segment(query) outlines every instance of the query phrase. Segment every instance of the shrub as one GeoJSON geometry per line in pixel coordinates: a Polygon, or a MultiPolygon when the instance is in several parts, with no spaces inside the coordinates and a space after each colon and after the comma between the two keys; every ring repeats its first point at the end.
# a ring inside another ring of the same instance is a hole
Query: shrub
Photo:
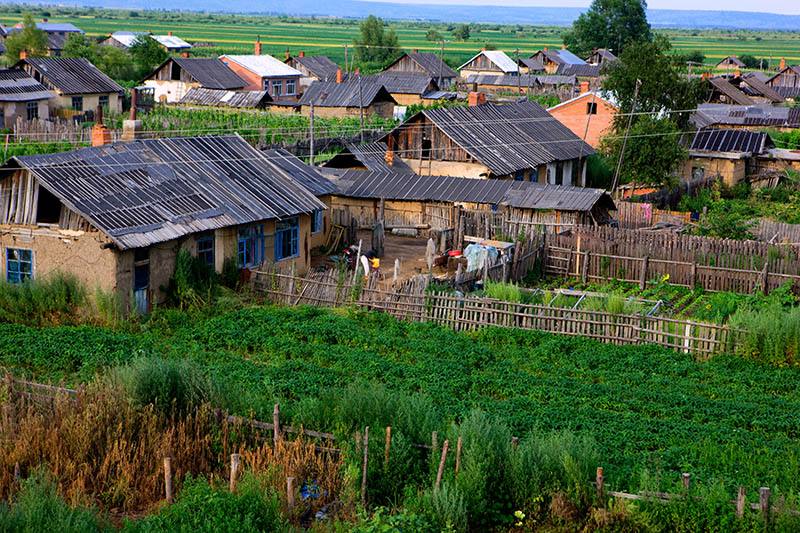
{"type": "Polygon", "coordinates": [[[517,303],[522,302],[522,293],[518,285],[512,283],[494,282],[486,280],[484,291],[486,297],[504,301],[517,303]]]}
{"type": "Polygon", "coordinates": [[[786,309],[776,302],[764,308],[755,310],[751,308],[740,309],[730,319],[730,327],[741,331],[735,336],[738,341],[736,347],[737,354],[747,357],[757,358],[775,364],[800,364],[800,306],[786,309]]]}
{"type": "Polygon", "coordinates": [[[116,371],[128,395],[139,406],[153,405],[160,410],[167,413],[174,409],[177,413],[185,413],[211,399],[211,383],[192,363],[184,360],[156,358],[140,358],[116,371]]]}
{"type": "Polygon", "coordinates": [[[469,521],[467,507],[463,492],[452,483],[443,482],[439,490],[431,488],[422,492],[416,499],[411,501],[409,506],[413,509],[418,509],[420,514],[424,515],[429,523],[434,526],[429,531],[451,531],[462,532],[467,530],[469,523],[470,529],[480,530],[473,522],[469,521]]]}
{"type": "Polygon", "coordinates": [[[200,258],[194,257],[186,250],[182,249],[177,253],[175,271],[166,289],[168,303],[183,309],[197,307],[207,304],[213,303],[217,295],[218,283],[216,272],[200,258]]]}
{"type": "Polygon", "coordinates": [[[75,276],[70,274],[55,273],[40,279],[32,280],[17,284],[0,282],[0,321],[38,326],[51,324],[66,323],[78,323],[80,314],[87,302],[87,296],[85,288],[75,276]]]}

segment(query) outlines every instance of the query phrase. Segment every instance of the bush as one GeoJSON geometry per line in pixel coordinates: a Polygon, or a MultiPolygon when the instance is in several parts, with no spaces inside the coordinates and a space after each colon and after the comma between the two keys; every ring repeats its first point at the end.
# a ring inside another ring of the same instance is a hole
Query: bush
{"type": "Polygon", "coordinates": [[[193,308],[213,303],[217,297],[218,285],[217,275],[213,268],[199,258],[192,256],[187,250],[183,249],[177,253],[175,271],[166,290],[168,303],[182,309],[193,308]]]}
{"type": "Polygon", "coordinates": [[[0,281],[0,321],[37,326],[65,323],[75,324],[80,321],[80,315],[87,302],[87,294],[85,288],[75,276],[70,274],[55,273],[41,279],[31,280],[16,284],[0,281]]]}
{"type": "Polygon", "coordinates": [[[800,306],[786,309],[777,302],[765,308],[759,309],[746,308],[738,311],[730,318],[729,325],[736,330],[742,330],[735,336],[738,341],[736,348],[737,355],[755,358],[775,364],[790,364],[794,365],[800,363],[800,306]]]}
{"type": "Polygon", "coordinates": [[[128,396],[140,406],[152,405],[166,413],[170,413],[173,409],[178,413],[185,413],[211,399],[211,385],[208,379],[201,374],[197,368],[187,361],[157,358],[141,358],[116,371],[128,396]]]}
{"type": "Polygon", "coordinates": [[[513,283],[493,282],[487,280],[484,287],[484,295],[489,298],[510,302],[519,303],[523,301],[522,293],[518,285],[513,283]]]}

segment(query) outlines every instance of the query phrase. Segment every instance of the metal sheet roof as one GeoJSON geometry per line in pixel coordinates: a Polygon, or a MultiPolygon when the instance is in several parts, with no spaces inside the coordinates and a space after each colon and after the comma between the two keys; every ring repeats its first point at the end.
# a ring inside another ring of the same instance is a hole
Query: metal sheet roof
{"type": "Polygon", "coordinates": [[[326,207],[317,198],[239,136],[152,139],[123,142],[55,154],[19,157],[12,159],[21,167],[29,170],[45,188],[107,235],[122,249],[142,247],[209,229],[293,216],[326,207]]]}
{"type": "Polygon", "coordinates": [[[800,127],[800,108],[793,108],[763,104],[747,106],[720,104],[700,104],[697,111],[692,115],[692,121],[697,127],[702,128],[714,125],[731,125],[786,127],[800,127]]]}
{"type": "Polygon", "coordinates": [[[336,76],[339,66],[326,56],[295,56],[291,59],[306,68],[312,74],[322,81],[335,81],[336,76]]]}
{"type": "Polygon", "coordinates": [[[600,77],[601,65],[594,65],[583,63],[579,64],[564,64],[560,65],[557,71],[557,75],[564,76],[591,77],[600,77]]]}
{"type": "Polygon", "coordinates": [[[496,50],[491,51],[483,50],[474,56],[468,61],[459,67],[459,71],[464,68],[470,63],[482,55],[486,57],[504,73],[515,73],[519,71],[518,64],[502,51],[496,50]]]}
{"type": "Polygon", "coordinates": [[[184,40],[176,36],[172,35],[150,35],[153,39],[166,48],[170,50],[183,50],[192,48],[192,45],[184,40]]]}
{"type": "Polygon", "coordinates": [[[419,176],[410,172],[349,170],[335,180],[341,195],[349,197],[394,200],[456,202],[487,204],[500,204],[527,209],[574,211],[589,211],[599,203],[610,209],[615,208],[610,196],[603,190],[568,186],[544,185],[532,182],[490,179],[477,179],[437,176],[419,176]]]}
{"type": "Polygon", "coordinates": [[[203,87],[209,89],[221,89],[230,90],[241,89],[248,84],[243,80],[223,62],[217,58],[190,58],[174,57],[169,59],[156,69],[157,71],[164,67],[165,64],[171,61],[176,63],[203,87]]]}
{"type": "Polygon", "coordinates": [[[192,88],[182,97],[179,103],[185,105],[194,105],[237,108],[259,108],[265,106],[273,100],[267,91],[236,91],[220,90],[201,88],[192,88]]]}
{"type": "Polygon", "coordinates": [[[772,144],[768,134],[763,132],[754,132],[738,129],[706,129],[697,131],[689,146],[690,151],[739,153],[756,154],[764,153],[772,144]]]}
{"type": "Polygon", "coordinates": [[[274,77],[301,77],[302,73],[277,59],[269,55],[226,55],[220,56],[223,61],[227,59],[236,63],[246,69],[263,78],[274,77]]]}
{"type": "Polygon", "coordinates": [[[378,142],[360,144],[348,143],[344,150],[325,163],[322,167],[337,168],[350,168],[351,163],[349,159],[351,157],[360,163],[369,170],[377,171],[384,170],[388,171],[393,170],[397,172],[412,172],[412,169],[399,157],[394,157],[391,168],[386,161],[386,153],[388,148],[385,142],[378,142]]]}
{"type": "Polygon", "coordinates": [[[762,96],[770,100],[775,103],[780,103],[784,101],[783,97],[771,87],[767,85],[762,77],[754,73],[746,75],[742,78],[742,82],[749,88],[754,96],[762,96]]]}
{"type": "Polygon", "coordinates": [[[320,107],[367,107],[376,101],[394,101],[382,83],[373,78],[365,77],[359,79],[354,77],[346,80],[341,83],[331,82],[314,81],[303,94],[298,103],[303,106],[313,104],[320,107]]]}
{"type": "MultiPolygon", "coordinates": [[[[437,54],[426,52],[412,52],[405,55],[428,73],[433,79],[444,78],[457,78],[459,74],[443,61],[440,58],[437,54]]],[[[393,63],[397,63],[402,57],[393,63]]]]}
{"type": "Polygon", "coordinates": [[[538,85],[572,85],[576,83],[575,76],[523,74],[517,76],[513,75],[496,75],[474,74],[467,77],[467,84],[477,83],[479,85],[511,87],[535,87],[538,85]]]}
{"type": "Polygon", "coordinates": [[[708,80],[714,88],[727,97],[734,103],[740,105],[750,105],[754,104],[753,100],[751,99],[727,80],[721,77],[715,77],[708,80]]]}
{"type": "Polygon", "coordinates": [[[24,102],[42,100],[53,98],[57,95],[28,75],[25,71],[17,69],[0,69],[0,102],[24,102]]]}
{"type": "Polygon", "coordinates": [[[438,86],[432,77],[425,75],[419,75],[411,73],[399,72],[384,72],[379,74],[368,76],[364,76],[362,79],[376,82],[382,84],[390,94],[409,94],[421,96],[430,91],[438,90],[438,86]]]}
{"type": "Polygon", "coordinates": [[[36,71],[46,83],[65,94],[84,94],[123,93],[123,88],[86,59],[80,58],[46,57],[48,58],[28,58],[20,61],[16,66],[26,63],[36,71]]]}
{"type": "Polygon", "coordinates": [[[272,149],[261,152],[271,162],[285,171],[291,178],[313,194],[318,197],[335,193],[338,189],[332,182],[320,174],[318,169],[303,162],[297,157],[284,149],[272,149]]]}
{"type": "Polygon", "coordinates": [[[446,135],[473,157],[487,167],[496,175],[508,175],[522,170],[536,168],[542,164],[585,157],[594,153],[593,149],[534,101],[500,105],[488,104],[478,106],[429,109],[421,112],[446,135]]]}

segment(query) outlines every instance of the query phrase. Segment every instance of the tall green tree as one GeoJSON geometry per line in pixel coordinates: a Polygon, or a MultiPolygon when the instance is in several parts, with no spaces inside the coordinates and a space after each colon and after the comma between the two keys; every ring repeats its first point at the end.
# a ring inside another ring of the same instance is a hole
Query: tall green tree
{"type": "Polygon", "coordinates": [[[453,36],[456,40],[461,41],[469,41],[471,34],[471,30],[469,24],[459,24],[452,32],[453,36]]]}
{"type": "Polygon", "coordinates": [[[77,33],[70,33],[65,42],[62,54],[64,57],[79,58],[84,58],[95,64],[97,63],[97,44],[90,38],[83,34],[77,33]]]}
{"type": "Polygon", "coordinates": [[[360,23],[360,35],[354,42],[356,49],[357,59],[363,63],[385,63],[394,59],[399,55],[400,51],[397,35],[392,27],[387,30],[383,20],[373,15],[371,15],[360,23]]]}
{"type": "Polygon", "coordinates": [[[45,56],[48,51],[48,40],[45,32],[37,28],[36,23],[30,13],[26,13],[23,18],[23,26],[21,30],[13,32],[6,39],[6,55],[12,62],[19,58],[20,54],[23,50],[30,56],[45,56]]]}
{"type": "Polygon", "coordinates": [[[129,47],[129,52],[135,64],[138,76],[144,76],[167,59],[168,55],[167,51],[156,41],[148,35],[144,34],[137,37],[133,44],[129,47]]]}
{"type": "Polygon", "coordinates": [[[574,22],[570,30],[563,35],[564,44],[572,51],[579,55],[588,55],[594,48],[603,48],[612,50],[618,55],[631,43],[650,40],[652,36],[651,28],[647,20],[646,13],[647,5],[645,0],[594,0],[588,10],[580,15],[574,22]]]}

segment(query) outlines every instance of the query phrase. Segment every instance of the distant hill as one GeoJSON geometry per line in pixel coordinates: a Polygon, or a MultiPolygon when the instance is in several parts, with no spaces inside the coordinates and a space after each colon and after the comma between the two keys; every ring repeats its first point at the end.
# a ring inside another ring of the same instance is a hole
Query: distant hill
{"type": "MultiPolygon", "coordinates": [[[[256,4],[250,0],[170,0],[168,9],[216,12],[258,13],[278,15],[306,15],[340,17],[362,17],[371,14],[390,19],[425,20],[448,22],[480,22],[506,24],[521,24],[567,26],[583,11],[578,8],[433,5],[412,5],[387,2],[368,2],[356,0],[338,0],[334,2],[323,2],[319,0],[270,0],[256,4]]],[[[794,31],[800,29],[800,15],[787,15],[726,11],[648,10],[648,18],[653,26],[696,29],[710,28],[794,31]]],[[[97,7],[107,7],[127,9],[153,9],[153,0],[79,0],[76,4],[97,7]]],[[[58,4],[53,1],[27,0],[27,4],[58,4]]]]}

